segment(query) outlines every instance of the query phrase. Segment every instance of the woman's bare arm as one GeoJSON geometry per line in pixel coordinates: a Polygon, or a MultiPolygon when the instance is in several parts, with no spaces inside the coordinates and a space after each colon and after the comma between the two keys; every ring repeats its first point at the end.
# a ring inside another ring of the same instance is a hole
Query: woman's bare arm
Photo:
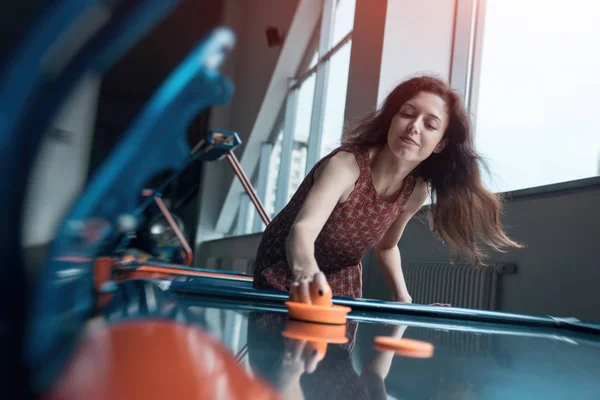
{"type": "Polygon", "coordinates": [[[315,241],[332,212],[338,202],[346,197],[352,191],[360,173],[358,165],[353,154],[345,152],[339,152],[320,166],[315,172],[313,185],[306,198],[297,216],[286,241],[286,252],[288,261],[292,269],[298,295],[300,301],[311,302],[308,293],[308,284],[320,270],[317,264],[314,253],[314,245],[315,241]]]}
{"type": "Polygon", "coordinates": [[[374,249],[377,260],[391,288],[395,301],[412,303],[412,299],[407,289],[402,269],[400,252],[398,247],[398,243],[401,238],[405,228],[410,219],[416,214],[427,198],[429,193],[428,186],[425,182],[419,180],[403,211],[377,244],[374,249]]]}

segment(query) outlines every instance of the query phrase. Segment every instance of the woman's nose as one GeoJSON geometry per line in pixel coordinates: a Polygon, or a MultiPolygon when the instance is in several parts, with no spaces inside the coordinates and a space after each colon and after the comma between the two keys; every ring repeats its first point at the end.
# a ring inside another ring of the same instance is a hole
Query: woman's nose
{"type": "Polygon", "coordinates": [[[412,134],[420,134],[421,131],[422,133],[422,128],[424,124],[423,118],[420,115],[419,117],[412,121],[412,122],[409,126],[409,132],[412,134]]]}
{"type": "Polygon", "coordinates": [[[415,121],[409,125],[409,133],[412,134],[419,134],[420,131],[418,127],[418,121],[415,121]]]}

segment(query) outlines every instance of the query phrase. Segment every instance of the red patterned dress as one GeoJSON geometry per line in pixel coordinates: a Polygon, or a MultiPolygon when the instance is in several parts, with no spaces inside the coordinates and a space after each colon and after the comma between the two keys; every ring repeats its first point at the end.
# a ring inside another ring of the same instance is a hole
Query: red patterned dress
{"type": "Polygon", "coordinates": [[[393,202],[383,201],[377,194],[372,180],[368,150],[342,146],[335,150],[318,162],[303,181],[290,201],[265,229],[257,254],[254,270],[254,287],[263,289],[272,288],[288,292],[292,279],[291,269],[286,258],[285,243],[296,216],[312,186],[314,172],[322,162],[340,151],[351,152],[354,156],[361,171],[355,186],[347,200],[336,205],[315,242],[315,257],[320,270],[324,272],[334,296],[357,298],[362,297],[362,256],[377,243],[403,210],[415,186],[416,179],[411,174],[406,178],[398,198],[393,202]]]}

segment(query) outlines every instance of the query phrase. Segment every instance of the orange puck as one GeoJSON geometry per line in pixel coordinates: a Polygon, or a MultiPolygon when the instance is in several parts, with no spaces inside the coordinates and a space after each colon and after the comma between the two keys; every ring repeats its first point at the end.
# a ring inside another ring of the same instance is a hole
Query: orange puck
{"type": "Polygon", "coordinates": [[[298,340],[303,340],[307,341],[337,344],[344,344],[348,342],[348,338],[346,336],[346,325],[335,325],[319,324],[296,321],[288,321],[285,329],[282,334],[285,337],[298,340]]]}
{"type": "Polygon", "coordinates": [[[396,354],[408,357],[419,358],[429,358],[433,356],[434,348],[432,343],[411,339],[401,339],[390,337],[379,336],[375,338],[375,345],[378,350],[391,350],[396,352],[396,354]]]}
{"type": "Polygon", "coordinates": [[[292,319],[311,322],[315,322],[329,324],[345,324],[346,322],[347,315],[352,309],[348,307],[335,305],[327,306],[322,306],[303,303],[290,301],[284,302],[288,308],[289,317],[292,319]]]}
{"type": "Polygon", "coordinates": [[[319,355],[317,358],[319,361],[323,359],[326,353],[328,344],[344,344],[348,342],[346,335],[346,325],[335,325],[318,323],[314,323],[288,320],[284,332],[283,330],[282,336],[287,338],[306,342],[305,350],[309,355],[315,350],[319,355]]]}

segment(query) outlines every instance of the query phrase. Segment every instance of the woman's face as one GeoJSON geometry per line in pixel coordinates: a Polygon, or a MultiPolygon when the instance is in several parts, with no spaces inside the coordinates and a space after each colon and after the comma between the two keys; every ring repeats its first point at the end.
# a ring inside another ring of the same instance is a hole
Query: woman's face
{"type": "Polygon", "coordinates": [[[445,101],[437,95],[425,92],[421,92],[401,106],[396,115],[392,119],[388,133],[387,140],[388,145],[393,153],[408,161],[420,162],[426,159],[434,152],[440,152],[445,144],[443,139],[448,123],[449,118],[445,101]]]}

